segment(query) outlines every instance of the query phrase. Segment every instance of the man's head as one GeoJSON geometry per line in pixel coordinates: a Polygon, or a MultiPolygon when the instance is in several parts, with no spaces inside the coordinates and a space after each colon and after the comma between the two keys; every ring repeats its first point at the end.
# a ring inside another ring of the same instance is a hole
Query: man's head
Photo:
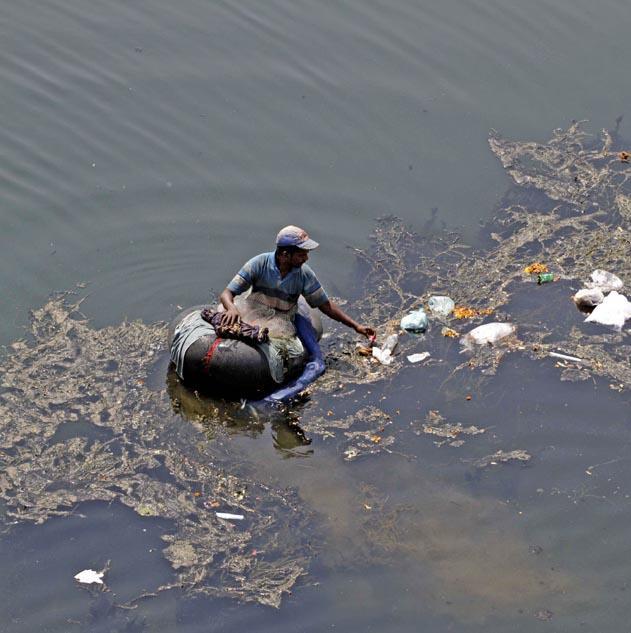
{"type": "Polygon", "coordinates": [[[307,232],[297,226],[289,225],[280,230],[276,239],[276,257],[279,264],[284,268],[299,268],[309,259],[309,251],[318,247],[318,243],[308,237],[307,232]]]}
{"type": "Polygon", "coordinates": [[[276,238],[276,247],[285,247],[292,246],[302,250],[308,251],[317,248],[319,244],[310,238],[305,230],[293,225],[289,225],[280,230],[276,238]]]}

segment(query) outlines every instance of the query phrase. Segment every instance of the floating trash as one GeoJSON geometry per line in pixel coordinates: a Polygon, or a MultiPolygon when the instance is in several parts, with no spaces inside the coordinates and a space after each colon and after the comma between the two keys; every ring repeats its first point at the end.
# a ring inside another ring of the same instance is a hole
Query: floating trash
{"type": "Polygon", "coordinates": [[[627,319],[631,318],[631,302],[623,295],[614,290],[610,292],[585,320],[587,322],[594,322],[613,327],[620,332],[627,319]]]}
{"type": "Polygon", "coordinates": [[[531,459],[531,455],[524,450],[515,450],[508,452],[499,449],[496,453],[482,458],[474,462],[474,465],[478,468],[484,468],[490,466],[494,466],[503,463],[507,463],[511,461],[516,461],[527,462],[531,459]]]}
{"type": "Polygon", "coordinates": [[[424,310],[421,308],[410,313],[401,319],[400,325],[401,329],[405,330],[411,333],[419,334],[425,332],[428,326],[428,317],[424,310]]]}
{"type": "Polygon", "coordinates": [[[604,293],[622,290],[624,284],[619,277],[605,270],[597,269],[592,272],[591,277],[592,281],[586,285],[590,288],[596,288],[600,290],[604,293]]]}
{"type": "Polygon", "coordinates": [[[430,353],[428,352],[424,352],[420,353],[414,354],[407,356],[407,360],[411,363],[417,363],[422,361],[430,357],[430,353]]]}
{"type": "Polygon", "coordinates": [[[572,298],[578,308],[583,309],[590,309],[600,304],[604,299],[604,295],[600,288],[592,288],[590,289],[586,288],[578,291],[572,298]]]}
{"type": "Polygon", "coordinates": [[[461,343],[466,347],[470,347],[473,345],[480,345],[493,344],[506,337],[512,334],[516,331],[516,327],[512,324],[506,323],[499,323],[495,322],[482,325],[475,328],[468,333],[461,339],[461,343]]]}
{"type": "Polygon", "coordinates": [[[78,582],[82,584],[96,584],[103,585],[104,572],[98,572],[90,569],[86,569],[78,573],[73,578],[78,582]]]}
{"type": "Polygon", "coordinates": [[[244,515],[240,514],[236,514],[220,512],[216,512],[215,514],[217,518],[229,520],[242,520],[244,519],[244,515]]]}
{"type": "Polygon", "coordinates": [[[429,298],[428,303],[429,308],[433,314],[436,314],[440,316],[447,316],[453,311],[455,307],[455,303],[450,297],[446,296],[433,296],[429,298]]]}
{"type": "Polygon", "coordinates": [[[529,275],[535,275],[549,272],[547,265],[544,263],[536,262],[529,265],[524,268],[524,272],[529,275]]]}
{"type": "Polygon", "coordinates": [[[456,319],[466,319],[475,318],[481,316],[487,316],[493,313],[493,309],[477,309],[465,306],[456,306],[453,311],[453,314],[456,319]]]}

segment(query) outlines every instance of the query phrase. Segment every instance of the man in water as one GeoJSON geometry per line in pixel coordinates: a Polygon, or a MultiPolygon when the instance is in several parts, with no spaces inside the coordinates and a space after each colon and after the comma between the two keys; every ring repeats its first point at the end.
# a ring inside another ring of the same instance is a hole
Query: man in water
{"type": "MultiPolygon", "coordinates": [[[[258,255],[248,261],[231,281],[220,295],[220,300],[226,311],[221,324],[227,326],[239,322],[242,316],[234,302],[234,297],[252,287],[252,298],[292,321],[298,336],[309,354],[309,362],[303,374],[295,383],[295,388],[289,387],[289,391],[300,390],[324,372],[324,364],[315,331],[309,319],[298,313],[298,299],[302,295],[310,307],[320,309],[324,314],[369,338],[375,335],[373,328],[357,323],[336,304],[329,299],[312,269],[306,264],[310,251],[318,247],[318,243],[311,239],[304,229],[292,225],[282,228],[276,239],[276,250],[258,255]]],[[[286,400],[288,387],[271,395],[271,400],[286,400]]]]}

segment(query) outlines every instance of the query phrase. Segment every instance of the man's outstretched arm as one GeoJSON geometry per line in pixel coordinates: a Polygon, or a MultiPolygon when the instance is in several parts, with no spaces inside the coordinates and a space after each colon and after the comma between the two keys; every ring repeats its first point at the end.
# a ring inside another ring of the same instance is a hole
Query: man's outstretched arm
{"type": "Polygon", "coordinates": [[[375,331],[371,327],[359,324],[343,311],[338,305],[328,299],[324,304],[318,307],[324,314],[337,321],[353,329],[358,333],[363,335],[369,338],[375,335],[375,331]]]}

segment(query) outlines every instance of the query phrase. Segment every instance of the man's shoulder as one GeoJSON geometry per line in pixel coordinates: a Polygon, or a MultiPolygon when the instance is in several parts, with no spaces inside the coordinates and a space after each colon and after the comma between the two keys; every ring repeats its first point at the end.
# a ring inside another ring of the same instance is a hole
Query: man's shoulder
{"type": "Polygon", "coordinates": [[[316,278],[317,280],[317,276],[311,267],[305,263],[301,267],[301,271],[303,276],[310,279],[312,278],[316,278]]]}
{"type": "Polygon", "coordinates": [[[251,267],[263,267],[269,265],[274,253],[266,252],[256,255],[247,261],[246,266],[251,267]]]}

